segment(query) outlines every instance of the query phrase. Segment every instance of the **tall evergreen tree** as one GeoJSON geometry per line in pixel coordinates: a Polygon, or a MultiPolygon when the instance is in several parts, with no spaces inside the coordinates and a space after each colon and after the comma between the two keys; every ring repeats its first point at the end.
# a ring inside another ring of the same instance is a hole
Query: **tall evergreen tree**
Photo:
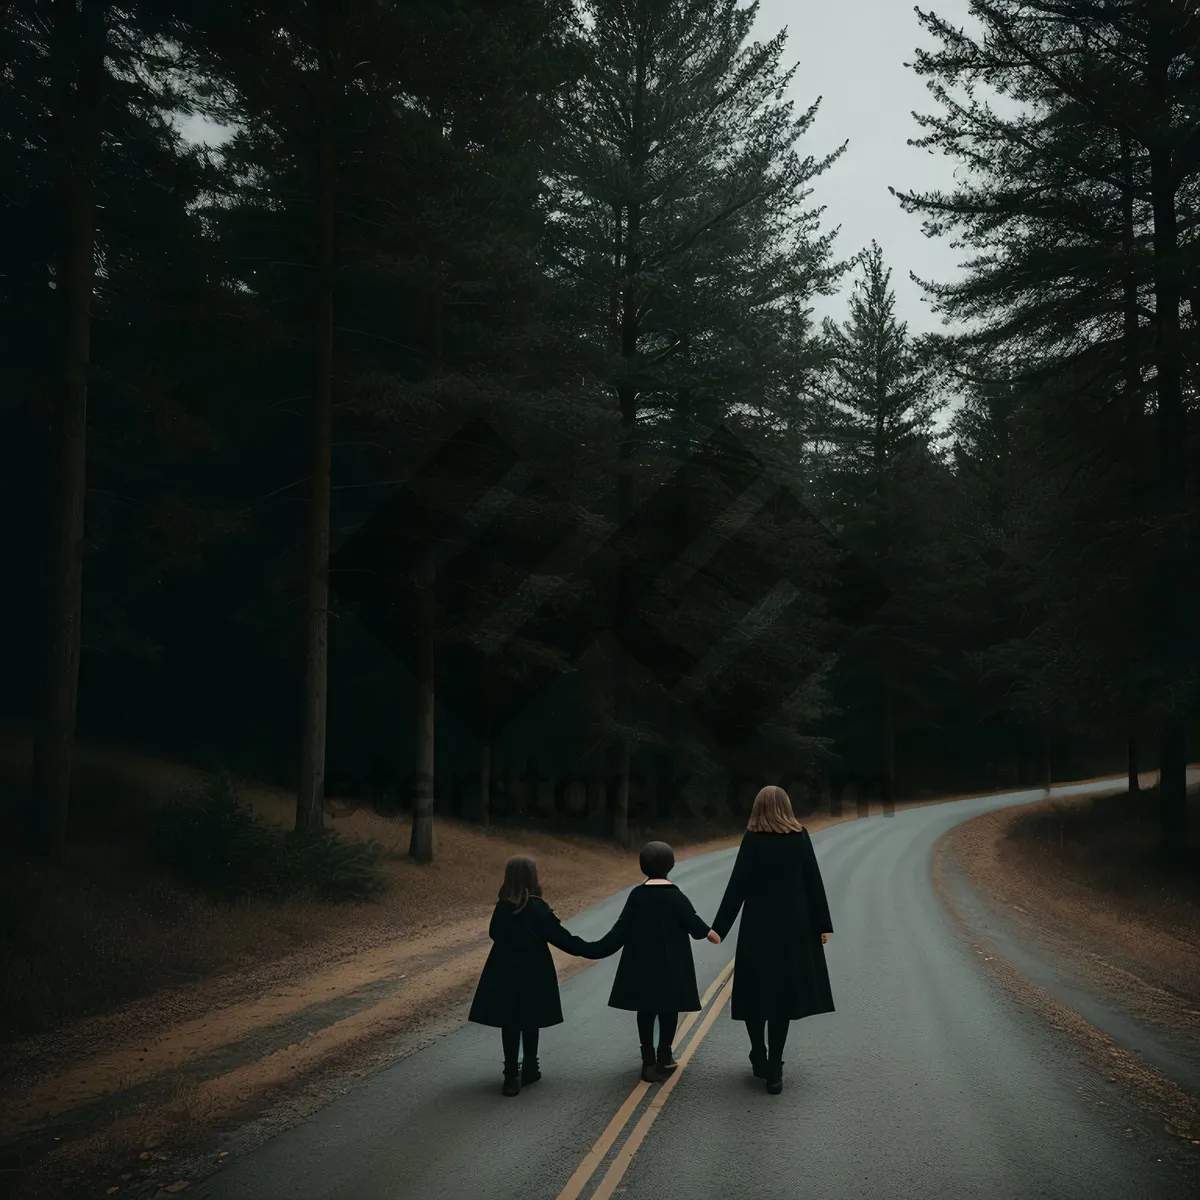
{"type": "Polygon", "coordinates": [[[880,246],[874,242],[862,257],[862,274],[850,296],[848,320],[840,327],[827,319],[828,363],[824,385],[829,453],[830,512],[855,550],[872,562],[892,595],[874,622],[851,642],[841,673],[844,677],[867,671],[873,679],[879,724],[882,795],[886,805],[894,801],[896,717],[919,700],[921,678],[935,669],[938,656],[931,641],[928,547],[937,535],[930,522],[941,483],[941,470],[933,451],[935,415],[942,403],[935,374],[921,357],[905,325],[895,316],[895,295],[880,246]]]}
{"type": "MultiPolygon", "coordinates": [[[[151,2],[117,6],[91,0],[84,4],[10,5],[6,11],[6,100],[3,145],[9,235],[2,241],[6,400],[11,418],[6,478],[21,481],[34,469],[34,495],[47,506],[48,522],[33,572],[42,586],[31,617],[40,629],[41,662],[36,671],[33,840],[43,852],[59,855],[65,844],[85,626],[89,645],[111,649],[130,638],[123,612],[147,581],[155,551],[127,555],[141,576],[105,593],[103,569],[84,590],[84,564],[117,559],[108,537],[115,504],[161,513],[162,492],[150,505],[144,487],[123,469],[116,441],[151,434],[164,415],[165,395],[152,383],[166,356],[155,334],[164,334],[177,314],[144,305],[147,272],[164,281],[149,265],[173,237],[180,276],[194,283],[196,241],[184,207],[199,176],[198,164],[181,152],[169,121],[180,102],[172,82],[182,21],[176,8],[151,2]],[[130,320],[148,319],[137,366],[125,354],[130,320]],[[136,406],[128,404],[140,371],[142,390],[136,406]],[[139,204],[145,212],[141,226],[132,217],[139,204]]],[[[9,542],[18,558],[28,534],[18,526],[9,542]]]]}
{"type": "MultiPolygon", "coordinates": [[[[384,448],[378,475],[393,477],[414,466],[431,439],[446,435],[448,415],[519,408],[533,425],[553,411],[539,396],[557,383],[558,359],[536,302],[543,294],[538,249],[541,156],[553,132],[544,97],[562,85],[563,4],[479,4],[467,7],[438,1],[396,9],[365,2],[299,11],[287,6],[237,6],[209,14],[197,43],[199,63],[212,82],[213,108],[240,126],[224,155],[231,178],[228,196],[211,214],[226,232],[235,274],[259,295],[296,360],[318,312],[321,330],[337,332],[337,355],[331,355],[325,334],[318,341],[317,481],[327,475],[329,408],[322,390],[331,377],[338,384],[338,416],[384,448]],[[329,138],[339,218],[332,277],[329,273],[329,138]],[[317,53],[332,37],[336,55],[317,53]],[[262,253],[264,234],[274,252],[262,253]]],[[[433,852],[437,574],[432,559],[417,568],[424,581],[415,641],[418,687],[412,857],[428,862],[433,852]]],[[[328,504],[317,489],[314,501],[310,564],[309,703],[299,803],[319,815],[319,766],[322,624],[329,599],[317,595],[327,578],[328,504]]]]}
{"type": "Polygon", "coordinates": [[[57,385],[52,420],[51,508],[47,538],[46,661],[34,758],[34,793],[43,847],[57,858],[65,847],[75,730],[81,643],[87,420],[92,300],[95,276],[96,179],[103,132],[103,114],[111,79],[107,58],[110,14],[107,0],[85,0],[81,8],[62,0],[53,7],[50,52],[59,176],[61,229],[55,283],[60,302],[62,376],[57,385]]]}
{"type": "MultiPolygon", "coordinates": [[[[687,428],[710,428],[737,403],[738,388],[728,386],[747,353],[747,334],[767,312],[829,285],[829,239],[816,233],[819,213],[802,208],[807,185],[837,157],[803,158],[796,145],[816,116],[816,104],[798,118],[780,97],[795,72],[780,68],[784,34],[765,44],[746,44],[758,5],[694,0],[587,0],[580,40],[583,79],[562,109],[564,137],[552,177],[556,204],[551,269],[573,282],[579,323],[605,358],[602,377],[615,402],[615,521],[622,527],[636,510],[637,457],[645,451],[645,427],[663,421],[674,426],[676,445],[687,428]]],[[[633,680],[618,668],[612,726],[618,753],[616,836],[627,835],[629,765],[634,742],[633,680]]],[[[631,621],[632,583],[629,564],[617,562],[613,622],[620,629],[631,621]]]]}
{"type": "Polygon", "coordinates": [[[342,74],[357,60],[347,57],[369,42],[373,5],[342,4],[335,0],[313,0],[303,5],[217,6],[199,18],[193,45],[198,66],[209,78],[229,85],[224,104],[212,106],[217,115],[242,127],[242,142],[269,134],[285,157],[307,203],[309,235],[299,237],[298,258],[306,264],[308,322],[314,356],[310,387],[310,451],[306,583],[305,679],[295,829],[299,836],[322,830],[328,681],[329,580],[332,428],[334,371],[333,351],[337,197],[340,161],[337,129],[347,121],[347,94],[354,82],[342,74]]]}
{"type": "Polygon", "coordinates": [[[902,197],[907,208],[927,213],[930,234],[952,229],[978,252],[963,283],[930,288],[946,315],[976,327],[964,338],[978,345],[1004,346],[1050,377],[1068,378],[1075,395],[1093,395],[1098,380],[1113,380],[1107,403],[1130,406],[1136,393],[1129,357],[1145,345],[1153,374],[1157,451],[1153,532],[1159,548],[1152,588],[1158,641],[1153,656],[1166,850],[1180,855],[1186,840],[1185,770],[1187,713],[1194,704],[1196,657],[1183,607],[1194,577],[1195,549],[1187,532],[1196,517],[1189,494],[1195,421],[1189,418],[1184,373],[1194,329],[1185,324],[1182,287],[1198,245],[1188,234],[1200,170],[1194,119],[1198,100],[1197,27],[1191,5],[1170,0],[1066,0],[977,0],[971,6],[983,29],[977,39],[928,13],[921,20],[942,48],[919,54],[915,66],[930,82],[944,112],[923,120],[929,132],[920,144],[940,147],[977,168],[953,193],[902,197]],[[1003,117],[978,96],[953,100],[950,87],[984,82],[1023,103],[1019,115],[1003,117]],[[1134,305],[1154,333],[1148,344],[1134,335],[1134,305]]]}

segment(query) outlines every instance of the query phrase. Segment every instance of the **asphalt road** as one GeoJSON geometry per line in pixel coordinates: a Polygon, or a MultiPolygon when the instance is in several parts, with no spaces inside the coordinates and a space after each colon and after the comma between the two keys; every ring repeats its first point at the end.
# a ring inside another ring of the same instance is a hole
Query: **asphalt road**
{"type": "MultiPolygon", "coordinates": [[[[578,1200],[619,1196],[626,1200],[917,1198],[1175,1199],[1200,1195],[1195,1157],[1135,1110],[1115,1085],[1105,1086],[1041,1021],[998,987],[940,905],[931,883],[931,848],[945,829],[980,812],[1037,799],[1039,792],[1026,792],[919,808],[842,824],[813,835],[836,929],[827,950],[837,1011],[793,1024],[785,1061],[785,1091],[773,1098],[750,1075],[744,1026],[731,1021],[724,987],[675,1047],[686,1059],[669,1087],[637,1087],[640,1063],[632,1017],[605,1006],[617,958],[598,963],[562,985],[565,1024],[542,1032],[543,1080],[514,1099],[501,1098],[499,1033],[470,1025],[377,1074],[314,1116],[192,1190],[206,1200],[578,1200]],[[616,1136],[590,1174],[584,1160],[606,1130],[616,1136]]],[[[719,903],[734,852],[722,852],[682,863],[672,876],[709,920],[719,903]]],[[[737,927],[720,947],[694,943],[701,991],[714,984],[734,953],[737,927]]],[[[573,932],[595,939],[609,928],[625,900],[622,892],[568,923],[573,932]]]]}

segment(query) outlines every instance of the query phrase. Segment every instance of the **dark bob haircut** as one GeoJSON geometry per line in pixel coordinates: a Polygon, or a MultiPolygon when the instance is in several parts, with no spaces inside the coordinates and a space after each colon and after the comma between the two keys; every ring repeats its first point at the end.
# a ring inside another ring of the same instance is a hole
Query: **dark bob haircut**
{"type": "Polygon", "coordinates": [[[639,860],[641,869],[648,878],[666,878],[675,865],[675,859],[672,847],[663,841],[654,841],[649,843],[642,849],[639,860]]]}

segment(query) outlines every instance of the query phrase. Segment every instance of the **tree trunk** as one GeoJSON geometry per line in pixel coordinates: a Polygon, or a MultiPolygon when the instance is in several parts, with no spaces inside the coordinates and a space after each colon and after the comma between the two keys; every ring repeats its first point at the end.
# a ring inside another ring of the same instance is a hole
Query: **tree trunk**
{"type": "MultiPolygon", "coordinates": [[[[418,607],[416,627],[417,681],[416,754],[409,856],[421,863],[432,862],[435,850],[433,822],[436,728],[436,642],[437,632],[436,603],[437,565],[434,557],[437,547],[432,528],[419,529],[427,557],[417,571],[418,607]]],[[[443,351],[443,301],[435,286],[426,295],[427,309],[426,341],[428,360],[433,370],[440,370],[443,351]]]]}
{"type": "Polygon", "coordinates": [[[74,3],[59,1],[53,13],[59,92],[62,165],[63,239],[57,274],[61,319],[61,366],[55,387],[51,423],[44,655],[39,717],[34,740],[32,846],[47,857],[60,858],[65,848],[75,736],[81,642],[83,557],[85,521],[88,375],[90,362],[91,305],[95,276],[95,178],[100,149],[106,74],[106,5],[103,0],[84,0],[78,15],[74,3]]]}
{"type": "MultiPolygon", "coordinates": [[[[1141,442],[1144,407],[1140,358],[1140,321],[1138,311],[1137,279],[1134,263],[1135,249],[1135,184],[1130,140],[1125,136],[1122,140],[1122,214],[1123,240],[1127,261],[1124,285],[1123,310],[1123,331],[1125,366],[1125,420],[1129,427],[1128,445],[1134,450],[1135,460],[1131,474],[1133,516],[1136,523],[1143,517],[1143,500],[1141,442]]],[[[1128,733],[1127,752],[1128,790],[1132,796],[1140,792],[1137,733],[1131,728],[1128,733]]]]}
{"type": "MultiPolygon", "coordinates": [[[[1155,310],[1156,420],[1162,517],[1166,535],[1160,558],[1156,585],[1160,660],[1173,674],[1184,661],[1188,620],[1184,602],[1186,559],[1182,505],[1187,477],[1187,427],[1183,399],[1180,324],[1181,285],[1178,243],[1176,171],[1172,146],[1159,141],[1155,132],[1149,149],[1153,226],[1155,310]]],[[[1186,740],[1181,718],[1170,713],[1160,726],[1160,794],[1163,846],[1169,861],[1180,862],[1186,855],[1187,812],[1186,793],[1186,740]]],[[[1169,13],[1149,17],[1146,80],[1162,126],[1170,125],[1171,109],[1169,72],[1176,18],[1169,13]]]]}
{"type": "Polygon", "coordinates": [[[1122,229],[1124,250],[1127,258],[1123,288],[1123,343],[1125,371],[1125,418],[1134,426],[1134,438],[1140,437],[1141,418],[1144,412],[1139,340],[1140,328],[1138,309],[1137,280],[1134,259],[1136,248],[1135,211],[1135,183],[1129,138],[1123,138],[1122,143],[1122,229]]]}
{"type": "MultiPolygon", "coordinates": [[[[613,834],[619,844],[628,845],[628,819],[632,749],[627,732],[632,723],[632,679],[623,639],[618,636],[614,704],[614,716],[618,726],[617,769],[613,834]]],[[[633,459],[635,451],[637,400],[636,388],[625,380],[617,388],[620,412],[617,513],[618,528],[623,528],[634,513],[633,459]]],[[[631,370],[637,351],[637,298],[632,273],[627,273],[622,298],[622,319],[620,331],[620,347],[625,370],[631,370]]],[[[622,541],[618,543],[619,560],[617,564],[615,628],[619,631],[625,629],[632,619],[632,580],[628,552],[622,541]]],[[[633,237],[637,227],[635,209],[628,220],[629,237],[633,237]]],[[[626,267],[629,272],[633,256],[627,252],[626,267]]]]}
{"type": "Polygon", "coordinates": [[[523,824],[527,809],[526,799],[527,795],[523,779],[515,774],[516,756],[517,752],[515,748],[508,747],[506,753],[507,779],[512,798],[511,816],[518,825],[523,824]],[[513,786],[514,779],[518,786],[513,786]]]}
{"type": "Polygon", "coordinates": [[[889,676],[884,676],[882,692],[882,772],[880,784],[880,796],[883,814],[890,815],[894,813],[895,803],[895,703],[893,679],[889,676]]]}
{"type": "Polygon", "coordinates": [[[416,748],[411,832],[409,854],[416,862],[427,863],[434,859],[433,820],[435,733],[435,567],[430,559],[422,566],[416,634],[417,648],[417,693],[416,748]]]}
{"type": "Polygon", "coordinates": [[[1043,726],[1042,733],[1042,769],[1044,790],[1048,796],[1053,787],[1052,754],[1052,740],[1049,728],[1043,726]]]}
{"type": "Polygon", "coordinates": [[[321,6],[321,43],[318,47],[319,67],[318,120],[316,155],[317,228],[315,361],[312,422],[312,491],[309,514],[307,566],[308,582],[304,717],[295,827],[298,835],[318,834],[324,827],[323,800],[327,725],[329,581],[331,510],[332,375],[335,208],[335,172],[333,119],[333,54],[328,3],[321,6]]]}
{"type": "MultiPolygon", "coordinates": [[[[649,153],[646,113],[647,27],[639,25],[636,32],[637,48],[630,108],[628,155],[631,178],[624,200],[615,207],[614,248],[614,281],[617,285],[616,319],[610,331],[620,357],[622,374],[616,388],[619,410],[617,524],[621,530],[634,514],[633,466],[637,437],[638,387],[632,378],[637,362],[641,317],[639,311],[641,300],[639,277],[642,269],[640,184],[649,153]]],[[[622,637],[618,637],[613,715],[619,728],[616,760],[617,774],[614,817],[614,837],[621,845],[627,845],[631,763],[634,749],[629,736],[633,715],[633,679],[622,637]]],[[[619,542],[616,587],[616,610],[612,620],[618,632],[628,627],[633,615],[632,570],[626,546],[619,542]]]]}
{"type": "Polygon", "coordinates": [[[1188,831],[1186,788],[1187,750],[1185,728],[1180,720],[1169,716],[1162,724],[1159,743],[1159,802],[1161,822],[1161,843],[1164,856],[1168,862],[1177,865],[1187,861],[1188,831]],[[1168,786],[1176,780],[1181,781],[1177,792],[1168,786]]]}
{"type": "MultiPolygon", "coordinates": [[[[628,844],[628,819],[632,749],[627,732],[632,722],[632,687],[631,672],[622,638],[618,637],[614,650],[616,656],[615,671],[614,716],[618,727],[616,765],[617,772],[613,829],[613,836],[620,845],[628,844]]],[[[626,389],[621,389],[622,418],[618,486],[618,525],[622,526],[633,514],[633,489],[632,466],[635,401],[626,389]]],[[[615,625],[618,631],[626,628],[631,618],[631,568],[626,558],[627,548],[620,542],[618,550],[621,557],[617,564],[615,625]]]]}
{"type": "Polygon", "coordinates": [[[480,771],[478,805],[478,820],[485,827],[490,824],[490,807],[492,748],[492,733],[490,712],[485,711],[480,737],[480,771]]]}
{"type": "Polygon", "coordinates": [[[621,846],[629,846],[629,834],[628,817],[629,809],[631,753],[628,744],[622,742],[617,745],[617,762],[616,785],[614,799],[613,838],[621,846]]]}

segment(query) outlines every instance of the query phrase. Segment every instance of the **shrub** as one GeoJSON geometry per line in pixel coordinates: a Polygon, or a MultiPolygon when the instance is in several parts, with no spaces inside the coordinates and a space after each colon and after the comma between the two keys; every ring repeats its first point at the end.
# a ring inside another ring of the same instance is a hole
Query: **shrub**
{"type": "Polygon", "coordinates": [[[233,782],[226,773],[214,776],[195,798],[163,808],[156,817],[153,835],[154,845],[164,865],[188,884],[218,898],[262,897],[276,899],[307,891],[330,901],[374,899],[386,884],[378,866],[382,851],[376,843],[349,842],[330,830],[311,838],[301,838],[266,825],[239,797],[233,782]]]}
{"type": "Polygon", "coordinates": [[[386,885],[378,866],[383,847],[373,841],[365,842],[350,841],[329,830],[311,838],[300,839],[283,834],[280,854],[283,877],[292,882],[292,891],[308,887],[323,899],[334,901],[356,901],[376,898],[386,885]]]}

